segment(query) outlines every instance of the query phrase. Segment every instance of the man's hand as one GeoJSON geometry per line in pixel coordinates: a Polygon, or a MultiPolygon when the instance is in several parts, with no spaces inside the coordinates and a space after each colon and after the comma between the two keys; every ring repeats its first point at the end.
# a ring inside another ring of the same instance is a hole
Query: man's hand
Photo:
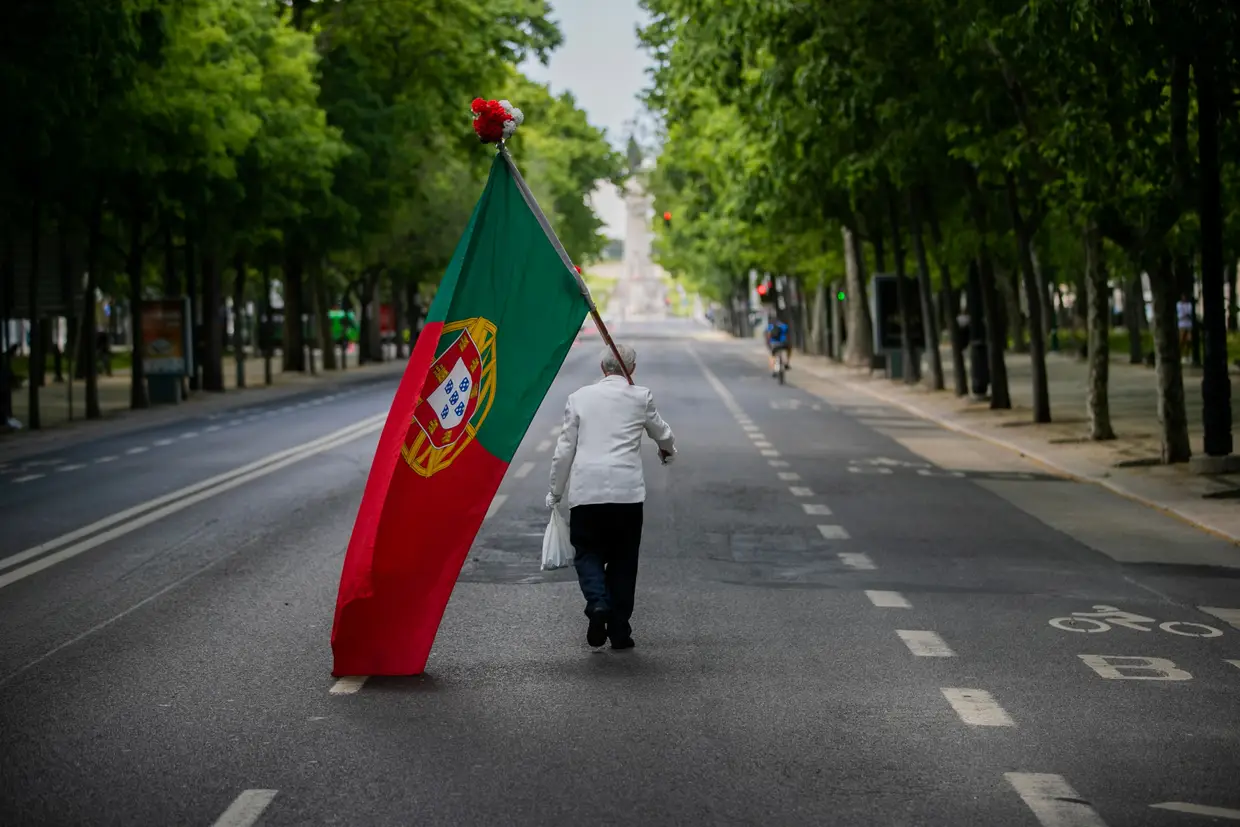
{"type": "Polygon", "coordinates": [[[663,465],[668,465],[674,460],[674,453],[659,449],[658,454],[660,460],[663,465]]]}
{"type": "Polygon", "coordinates": [[[546,496],[545,504],[547,509],[553,509],[560,503],[560,498],[550,492],[546,496]]]}

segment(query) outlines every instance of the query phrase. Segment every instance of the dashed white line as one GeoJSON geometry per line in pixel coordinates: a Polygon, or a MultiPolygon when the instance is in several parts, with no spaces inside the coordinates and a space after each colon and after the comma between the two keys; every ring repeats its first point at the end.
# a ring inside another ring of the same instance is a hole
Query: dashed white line
{"type": "Polygon", "coordinates": [[[759,428],[755,425],[751,424],[742,424],[742,427],[746,432],[750,432],[751,434],[759,432],[759,428]]]}
{"type": "Polygon", "coordinates": [[[211,425],[203,430],[208,433],[219,431],[222,427],[218,425],[211,425]]]}
{"type": "Polygon", "coordinates": [[[851,539],[848,533],[841,525],[818,525],[817,527],[824,539],[833,540],[838,540],[851,539]]]}
{"type": "Polygon", "coordinates": [[[923,630],[896,630],[897,634],[913,654],[920,657],[954,657],[955,654],[942,638],[936,632],[923,630]]]}
{"type": "Polygon", "coordinates": [[[754,442],[754,446],[761,449],[769,449],[773,448],[773,444],[768,441],[764,440],[759,440],[754,442]]]}
{"type": "Polygon", "coordinates": [[[256,824],[264,812],[277,794],[277,790],[267,790],[251,789],[243,792],[236,798],[228,808],[214,823],[213,827],[251,827],[256,824]]]}
{"type": "Polygon", "coordinates": [[[536,448],[537,452],[543,452],[549,450],[552,446],[552,442],[549,440],[544,440],[539,442],[536,448]]]}
{"type": "Polygon", "coordinates": [[[761,455],[767,457],[779,457],[781,453],[777,450],[767,448],[760,451],[761,455]]]}
{"type": "Polygon", "coordinates": [[[514,478],[518,479],[522,479],[528,476],[536,466],[536,463],[532,462],[525,462],[514,472],[514,478]]]}
{"type": "Polygon", "coordinates": [[[127,450],[126,453],[132,455],[139,454],[147,451],[149,449],[144,446],[137,446],[127,450]]]}
{"type": "Polygon", "coordinates": [[[774,468],[784,468],[789,467],[790,463],[783,460],[773,459],[769,461],[769,465],[774,468]]]}
{"type": "Polygon", "coordinates": [[[866,553],[841,553],[837,555],[843,565],[856,570],[875,570],[876,566],[866,553]]]}
{"type": "Polygon", "coordinates": [[[329,693],[333,695],[340,695],[353,694],[359,691],[365,683],[369,676],[346,676],[338,679],[329,690],[329,693]]]}
{"type": "Polygon", "coordinates": [[[191,439],[199,437],[199,433],[194,431],[190,431],[181,434],[179,439],[191,439]]]}
{"type": "Polygon", "coordinates": [[[170,439],[161,439],[153,442],[153,446],[158,447],[165,447],[171,445],[174,441],[170,439]]]}
{"type": "Polygon", "coordinates": [[[807,487],[797,486],[793,486],[788,489],[792,495],[796,497],[808,497],[813,496],[813,490],[807,487]]]}
{"type": "Polygon", "coordinates": [[[912,608],[910,603],[901,593],[894,591],[868,590],[864,592],[874,606],[882,608],[912,608]]]}
{"type": "Polygon", "coordinates": [[[1008,714],[988,692],[978,689],[956,688],[941,688],[942,693],[964,723],[974,726],[995,726],[1012,727],[1016,724],[1008,714]]]}
{"type": "Polygon", "coordinates": [[[484,520],[491,518],[504,503],[509,496],[505,494],[497,494],[492,501],[484,517],[484,520]]]}
{"type": "Polygon", "coordinates": [[[803,503],[802,508],[807,515],[820,516],[832,516],[832,511],[826,504],[803,503]]]}
{"type": "Polygon", "coordinates": [[[39,479],[46,475],[38,472],[37,474],[29,474],[13,479],[13,483],[23,483],[39,479]]]}
{"type": "Polygon", "coordinates": [[[85,464],[70,464],[68,465],[64,465],[57,468],[57,472],[65,472],[77,470],[87,467],[85,464]]]}
{"type": "Polygon", "coordinates": [[[1082,800],[1080,796],[1062,776],[1051,774],[1019,773],[1005,773],[1005,777],[1044,827],[1106,827],[1105,823],[1098,814],[1089,804],[1082,800]]]}
{"type": "Polygon", "coordinates": [[[236,426],[242,423],[243,420],[239,419],[235,419],[228,422],[227,425],[231,427],[232,426],[236,426]]]}
{"type": "Polygon", "coordinates": [[[94,462],[98,464],[102,464],[112,462],[118,459],[118,457],[114,455],[110,455],[96,458],[94,462]]]}
{"type": "Polygon", "coordinates": [[[796,472],[779,472],[778,475],[779,479],[783,481],[801,481],[801,476],[796,472]]]}

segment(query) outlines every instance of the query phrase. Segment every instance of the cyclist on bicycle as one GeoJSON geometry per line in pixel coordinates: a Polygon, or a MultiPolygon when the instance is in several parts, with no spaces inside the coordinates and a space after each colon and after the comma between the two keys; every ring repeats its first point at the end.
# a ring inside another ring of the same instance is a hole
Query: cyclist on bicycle
{"type": "Polygon", "coordinates": [[[783,350],[785,370],[790,369],[790,359],[791,351],[789,339],[789,326],[779,319],[777,315],[772,314],[765,333],[765,338],[770,354],[770,368],[773,376],[777,375],[776,363],[779,353],[783,350]]]}

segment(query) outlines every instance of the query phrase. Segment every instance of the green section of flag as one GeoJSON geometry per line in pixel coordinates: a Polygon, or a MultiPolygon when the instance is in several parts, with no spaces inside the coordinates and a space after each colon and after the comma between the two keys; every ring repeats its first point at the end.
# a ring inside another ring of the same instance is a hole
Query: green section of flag
{"type": "Polygon", "coordinates": [[[579,331],[588,310],[580,289],[525,201],[504,159],[497,154],[484,190],[442,282],[426,321],[450,323],[481,317],[495,324],[496,389],[494,402],[476,437],[485,450],[505,462],[510,461],[579,331]]]}

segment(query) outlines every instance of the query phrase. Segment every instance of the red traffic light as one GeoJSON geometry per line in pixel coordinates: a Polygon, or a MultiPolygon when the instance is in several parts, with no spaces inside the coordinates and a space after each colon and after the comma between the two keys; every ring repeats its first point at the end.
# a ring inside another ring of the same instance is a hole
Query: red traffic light
{"type": "Polygon", "coordinates": [[[663,217],[664,221],[669,223],[672,217],[672,216],[671,212],[664,212],[663,217]]]}
{"type": "Polygon", "coordinates": [[[769,285],[765,282],[758,285],[756,289],[758,294],[761,296],[765,296],[769,289],[769,285]]]}

